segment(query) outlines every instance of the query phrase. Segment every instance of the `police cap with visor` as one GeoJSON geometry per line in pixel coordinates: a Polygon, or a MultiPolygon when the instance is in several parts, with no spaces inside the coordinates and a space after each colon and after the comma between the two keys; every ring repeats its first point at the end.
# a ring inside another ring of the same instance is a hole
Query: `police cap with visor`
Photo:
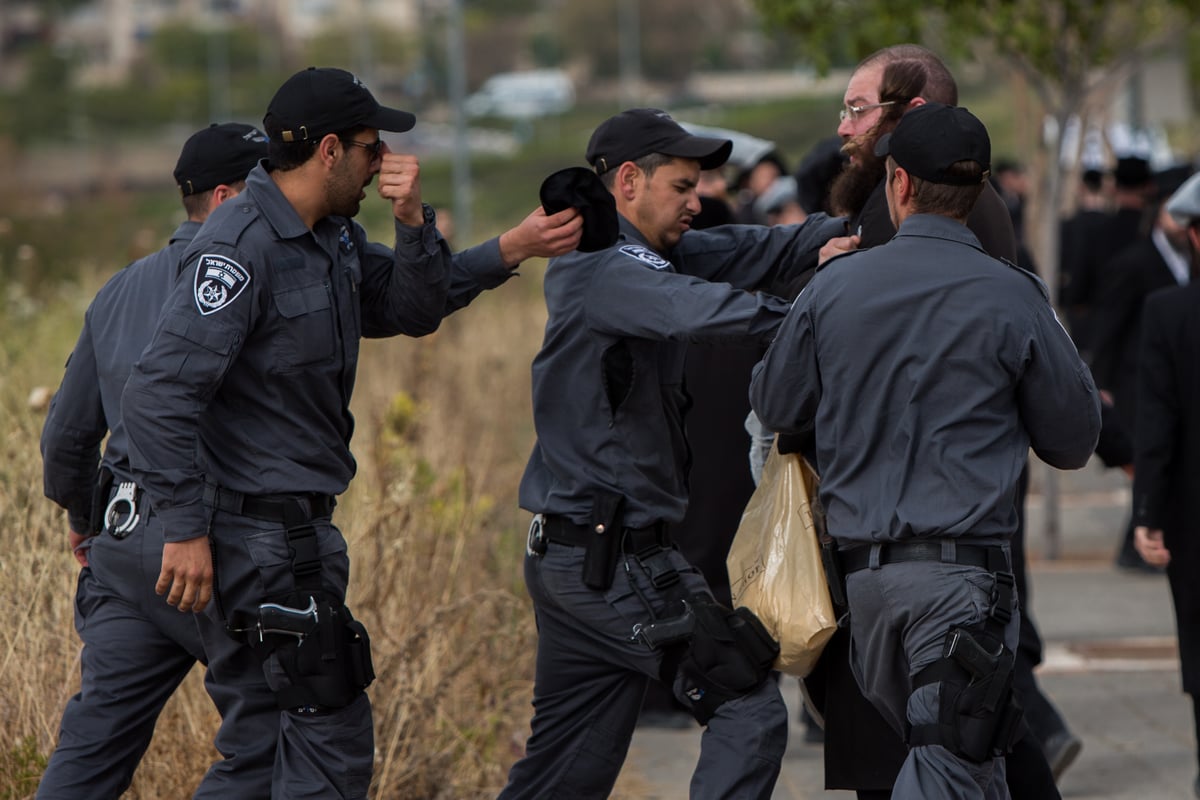
{"type": "Polygon", "coordinates": [[[189,196],[213,189],[219,185],[236,183],[243,180],[260,160],[267,157],[267,137],[258,128],[240,123],[214,124],[195,133],[185,142],[173,173],[182,195],[189,196]]]}
{"type": "Polygon", "coordinates": [[[409,112],[382,106],[360,80],[351,73],[342,69],[310,67],[293,75],[278,90],[270,102],[263,124],[272,137],[283,142],[316,141],[331,133],[337,133],[361,126],[385,131],[402,132],[412,129],[416,117],[409,112]]]}
{"type": "Polygon", "coordinates": [[[965,108],[937,103],[925,103],[905,113],[894,130],[880,137],[875,148],[875,154],[880,157],[891,156],[899,166],[915,177],[937,184],[964,185],[979,184],[986,180],[990,171],[990,140],[984,124],[965,108]],[[953,165],[961,161],[974,161],[980,165],[982,174],[963,175],[953,171],[953,165]]]}
{"type": "Polygon", "coordinates": [[[587,147],[586,158],[598,174],[602,174],[628,161],[634,161],[653,153],[699,161],[701,169],[716,169],[727,161],[732,151],[731,140],[691,135],[665,111],[651,108],[637,108],[624,111],[604,121],[594,132],[587,147]]]}

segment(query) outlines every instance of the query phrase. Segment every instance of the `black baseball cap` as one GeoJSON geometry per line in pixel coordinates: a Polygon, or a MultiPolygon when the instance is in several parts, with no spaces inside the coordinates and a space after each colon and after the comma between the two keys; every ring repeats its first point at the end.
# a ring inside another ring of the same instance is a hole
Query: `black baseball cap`
{"type": "Polygon", "coordinates": [[[239,123],[214,123],[189,137],[183,146],[173,174],[182,194],[187,196],[210,190],[221,184],[231,184],[244,180],[259,160],[267,157],[268,140],[265,134],[253,126],[239,123]]]}
{"type": "Polygon", "coordinates": [[[980,183],[987,179],[990,169],[990,140],[984,124],[965,108],[937,103],[926,103],[905,112],[894,130],[880,137],[875,147],[875,154],[880,157],[891,156],[897,164],[916,177],[938,184],[969,185],[980,183]],[[951,171],[952,165],[960,161],[975,161],[982,167],[982,177],[954,175],[951,171]]]}
{"type": "Polygon", "coordinates": [[[580,243],[576,249],[582,252],[593,252],[605,249],[616,243],[619,231],[618,217],[614,197],[594,172],[583,167],[570,167],[553,173],[544,180],[539,191],[539,199],[546,214],[550,215],[571,207],[578,209],[583,218],[583,229],[580,243]]]}
{"type": "Polygon", "coordinates": [[[409,131],[415,124],[415,116],[408,112],[381,106],[362,82],[351,73],[342,69],[310,67],[293,75],[279,88],[270,102],[263,125],[271,136],[282,142],[317,140],[328,134],[341,132],[360,125],[385,131],[398,132],[409,131]]]}
{"type": "Polygon", "coordinates": [[[627,161],[634,161],[653,153],[699,161],[701,169],[713,169],[725,164],[732,151],[732,140],[691,135],[665,111],[651,108],[637,108],[624,111],[606,120],[596,128],[587,146],[586,159],[599,175],[627,161]]]}

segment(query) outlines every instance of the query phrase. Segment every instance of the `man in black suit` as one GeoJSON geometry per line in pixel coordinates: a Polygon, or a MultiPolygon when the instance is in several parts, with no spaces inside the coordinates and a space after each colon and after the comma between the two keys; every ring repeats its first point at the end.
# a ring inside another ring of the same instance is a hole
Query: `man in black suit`
{"type": "MultiPolygon", "coordinates": [[[[1189,281],[1187,286],[1162,289],[1150,295],[1144,307],[1144,332],[1138,366],[1138,400],[1136,424],[1134,496],[1135,543],[1141,556],[1150,564],[1165,567],[1173,598],[1178,633],[1183,689],[1192,698],[1198,741],[1200,737],[1200,589],[1194,580],[1200,565],[1200,540],[1195,535],[1195,521],[1200,513],[1200,316],[1200,282],[1189,281]]],[[[1191,250],[1192,275],[1200,264],[1200,174],[1184,183],[1167,204],[1167,210],[1186,227],[1191,250]]],[[[1200,798],[1200,776],[1193,785],[1193,792],[1200,798]]]]}
{"type": "MultiPolygon", "coordinates": [[[[1102,275],[1093,312],[1091,366],[1098,387],[1111,398],[1114,408],[1113,420],[1126,436],[1133,437],[1136,414],[1137,393],[1136,389],[1138,349],[1141,338],[1144,301],[1149,294],[1157,289],[1185,284],[1188,279],[1190,257],[1185,227],[1174,220],[1160,203],[1149,235],[1137,238],[1114,255],[1107,263],[1102,275]]],[[[1134,547],[1133,526],[1131,522],[1126,529],[1116,557],[1117,567],[1159,571],[1143,561],[1134,547]]],[[[1180,186],[1178,180],[1173,186],[1164,185],[1163,200],[1180,186]]]]}

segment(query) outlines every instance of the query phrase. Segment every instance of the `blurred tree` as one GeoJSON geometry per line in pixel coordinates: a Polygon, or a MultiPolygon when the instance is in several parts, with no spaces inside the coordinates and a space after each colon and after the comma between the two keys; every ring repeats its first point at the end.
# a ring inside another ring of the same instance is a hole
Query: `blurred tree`
{"type": "Polygon", "coordinates": [[[1113,0],[984,0],[969,5],[948,0],[863,0],[851,4],[837,0],[755,0],[768,26],[784,28],[792,33],[796,46],[823,69],[830,65],[823,46],[830,39],[844,44],[855,60],[882,46],[906,41],[925,42],[947,57],[991,52],[1023,79],[1036,96],[1043,112],[1051,121],[1045,137],[1026,145],[1037,157],[1040,179],[1033,206],[1048,211],[1035,216],[1034,255],[1055,298],[1057,294],[1058,212],[1062,205],[1063,181],[1059,134],[1074,115],[1086,119],[1087,105],[1129,71],[1141,57],[1171,43],[1180,31],[1193,31],[1200,18],[1199,0],[1146,0],[1135,5],[1113,0]]]}
{"type": "MultiPolygon", "coordinates": [[[[734,36],[754,23],[752,10],[739,4],[714,0],[641,0],[637,3],[641,46],[640,60],[645,80],[680,82],[698,67],[713,65],[732,65],[728,55],[734,51],[734,36]]],[[[610,78],[618,75],[618,0],[596,0],[595,2],[567,4],[561,12],[568,61],[583,61],[597,77],[610,78]]]]}
{"type": "MultiPolygon", "coordinates": [[[[1181,33],[1194,30],[1200,18],[1200,0],[1147,0],[1134,4],[1112,0],[978,0],[972,4],[948,0],[860,0],[851,4],[842,0],[755,0],[768,25],[790,30],[798,46],[824,69],[830,62],[821,54],[827,40],[844,42],[857,60],[877,48],[901,42],[926,42],[945,56],[992,54],[1023,79],[1037,99],[1046,125],[1030,125],[1030,131],[1045,132],[1023,148],[1033,155],[1030,172],[1038,177],[1030,196],[1031,250],[1056,305],[1059,285],[1059,218],[1063,206],[1064,174],[1078,170],[1078,153],[1068,155],[1068,169],[1064,170],[1060,135],[1074,116],[1086,124],[1089,103],[1108,90],[1145,55],[1177,42],[1181,33]]],[[[1052,558],[1056,553],[1058,540],[1057,489],[1052,469],[1045,479],[1047,549],[1052,558]]]]}

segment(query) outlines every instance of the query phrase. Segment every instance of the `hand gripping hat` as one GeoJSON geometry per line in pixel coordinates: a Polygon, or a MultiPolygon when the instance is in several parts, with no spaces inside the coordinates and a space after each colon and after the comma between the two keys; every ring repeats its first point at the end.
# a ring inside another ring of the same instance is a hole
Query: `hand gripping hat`
{"type": "Polygon", "coordinates": [[[732,151],[731,140],[697,136],[690,134],[664,111],[650,108],[636,108],[624,111],[606,120],[596,128],[587,147],[586,158],[598,175],[616,168],[626,161],[635,161],[652,153],[699,161],[701,169],[715,169],[727,161],[732,151]]]}
{"type": "Polygon", "coordinates": [[[539,195],[542,206],[547,214],[553,214],[570,207],[578,209],[583,217],[583,229],[581,241],[576,249],[582,252],[594,252],[608,248],[617,241],[619,228],[615,200],[612,194],[594,172],[583,167],[571,167],[558,171],[547,177],[540,187],[539,195]]]}
{"type": "Polygon", "coordinates": [[[259,160],[267,157],[267,137],[255,127],[238,123],[214,124],[191,135],[183,146],[173,174],[182,194],[187,196],[210,190],[221,184],[231,184],[244,180],[259,160]]]}
{"type": "Polygon", "coordinates": [[[293,75],[278,90],[270,102],[263,124],[272,137],[284,142],[318,140],[327,134],[340,132],[360,125],[386,131],[401,132],[410,130],[416,122],[413,113],[381,106],[359,79],[343,69],[310,67],[293,75]]]}
{"type": "Polygon", "coordinates": [[[926,103],[910,110],[903,115],[894,130],[880,137],[875,148],[875,154],[880,157],[890,156],[909,173],[924,180],[939,184],[968,185],[980,183],[987,179],[990,169],[990,140],[984,124],[965,108],[935,103],[926,103]],[[982,169],[982,177],[956,175],[950,170],[954,163],[966,160],[978,162],[982,169]]]}

